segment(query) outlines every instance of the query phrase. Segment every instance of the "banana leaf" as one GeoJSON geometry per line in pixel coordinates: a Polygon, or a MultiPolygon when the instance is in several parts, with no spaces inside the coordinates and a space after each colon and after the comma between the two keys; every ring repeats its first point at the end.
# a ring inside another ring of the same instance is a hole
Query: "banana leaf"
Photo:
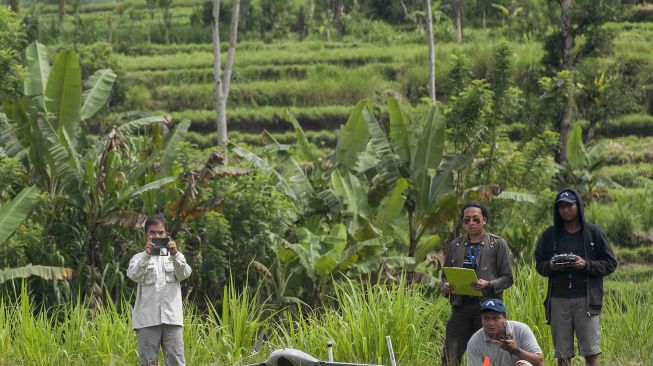
{"type": "Polygon", "coordinates": [[[378,176],[388,187],[392,188],[400,177],[401,179],[399,168],[400,162],[396,157],[391,145],[388,140],[384,131],[369,108],[366,105],[363,110],[363,117],[367,125],[368,131],[370,135],[370,143],[374,148],[379,161],[379,163],[376,168],[378,176]]]}
{"type": "Polygon", "coordinates": [[[390,123],[390,136],[394,150],[399,156],[403,164],[409,165],[412,156],[417,144],[414,134],[411,131],[409,124],[404,118],[397,100],[393,98],[388,101],[388,108],[390,123]]]}
{"type": "Polygon", "coordinates": [[[36,265],[29,265],[15,268],[11,268],[0,270],[0,284],[13,279],[20,278],[26,278],[36,276],[48,280],[66,280],[71,279],[74,273],[72,269],[63,267],[56,267],[36,265]]]}
{"type": "Polygon", "coordinates": [[[24,92],[26,97],[33,97],[45,95],[46,85],[50,72],[50,67],[48,63],[48,59],[47,50],[45,46],[38,42],[32,42],[27,48],[25,52],[27,68],[27,73],[24,85],[24,92]]]}
{"type": "Polygon", "coordinates": [[[336,159],[337,165],[341,165],[351,169],[355,169],[357,162],[359,153],[365,151],[369,137],[368,130],[363,115],[363,107],[370,102],[363,100],[356,104],[345,125],[341,127],[336,150],[336,159]]]}
{"type": "Polygon", "coordinates": [[[10,201],[3,204],[0,208],[0,245],[8,239],[27,217],[38,200],[39,190],[35,187],[26,187],[10,201]]]}
{"type": "Polygon", "coordinates": [[[82,94],[81,70],[79,61],[79,57],[74,51],[66,51],[59,54],[52,67],[45,89],[45,107],[48,112],[54,114],[56,122],[54,128],[66,128],[72,137],[77,126],[81,119],[80,114],[80,102],[82,94]]]}
{"type": "Polygon", "coordinates": [[[292,124],[295,131],[296,142],[299,148],[300,158],[310,161],[314,164],[318,164],[318,160],[316,156],[313,152],[313,150],[301,126],[293,114],[288,110],[287,113],[287,118],[288,122],[292,124]]]}
{"type": "Polygon", "coordinates": [[[111,69],[102,69],[97,71],[86,81],[85,85],[86,89],[82,95],[83,103],[81,109],[81,119],[85,120],[96,114],[106,103],[110,95],[112,88],[117,76],[111,69]]]}
{"type": "Polygon", "coordinates": [[[421,216],[427,211],[430,204],[430,198],[431,186],[430,177],[434,175],[436,169],[440,164],[443,158],[445,137],[445,128],[443,119],[438,108],[434,106],[432,106],[426,118],[426,120],[415,155],[411,162],[410,173],[411,179],[416,188],[416,210],[418,215],[421,216]]]}
{"type": "Polygon", "coordinates": [[[585,164],[587,152],[586,154],[585,148],[582,141],[582,127],[580,123],[576,123],[573,127],[568,139],[567,144],[567,160],[570,165],[572,169],[577,170],[578,169],[582,169],[585,164]]]}
{"type": "Polygon", "coordinates": [[[405,193],[409,186],[409,182],[404,178],[398,180],[391,192],[382,201],[378,209],[375,224],[383,230],[387,230],[391,229],[392,223],[400,218],[406,198],[405,193]]]}
{"type": "Polygon", "coordinates": [[[162,116],[153,116],[151,117],[147,117],[134,120],[122,124],[116,128],[118,131],[124,135],[129,135],[133,134],[142,129],[157,124],[161,124],[166,123],[166,119],[162,116]]]}

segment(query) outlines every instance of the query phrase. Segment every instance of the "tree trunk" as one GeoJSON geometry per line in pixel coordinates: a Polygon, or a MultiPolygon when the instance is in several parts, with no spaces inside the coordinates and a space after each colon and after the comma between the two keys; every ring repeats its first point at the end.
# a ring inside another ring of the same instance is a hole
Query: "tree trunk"
{"type": "Polygon", "coordinates": [[[571,10],[572,0],[560,0],[561,12],[561,31],[564,43],[563,48],[563,69],[570,71],[570,80],[566,86],[567,90],[567,97],[562,118],[559,125],[560,141],[559,150],[555,160],[559,163],[566,161],[567,149],[567,145],[573,113],[574,103],[574,74],[575,64],[573,52],[574,44],[574,36],[572,26],[572,17],[571,10]]]}
{"type": "Polygon", "coordinates": [[[170,32],[172,24],[172,16],[170,12],[170,7],[168,6],[164,8],[164,14],[163,16],[165,32],[164,35],[166,44],[170,44],[170,32]]]}
{"type": "Polygon", "coordinates": [[[418,242],[417,233],[417,227],[416,220],[414,212],[408,212],[409,230],[409,246],[408,257],[414,257],[415,255],[418,242]]]}
{"type": "Polygon", "coordinates": [[[435,47],[433,31],[431,4],[431,0],[426,0],[426,13],[427,27],[428,41],[429,63],[429,95],[433,104],[437,103],[436,102],[435,75],[435,47]]]}
{"type": "Polygon", "coordinates": [[[413,24],[419,28],[421,28],[421,25],[417,17],[409,12],[404,0],[400,0],[400,5],[401,5],[404,12],[404,14],[413,24]]]}
{"type": "Polygon", "coordinates": [[[59,27],[62,33],[63,33],[64,26],[65,8],[65,0],[58,0],[58,17],[59,27]]]}
{"type": "Polygon", "coordinates": [[[154,11],[152,10],[150,10],[150,22],[148,32],[148,44],[151,43],[151,37],[152,29],[154,22],[154,11]]]}
{"type": "Polygon", "coordinates": [[[653,115],[653,89],[648,89],[646,92],[646,103],[647,109],[646,107],[647,112],[649,115],[653,115]]]}
{"type": "Polygon", "coordinates": [[[316,0],[308,0],[307,10],[306,19],[307,29],[307,33],[310,33],[313,29],[314,21],[315,1],[316,0]]]}
{"type": "Polygon", "coordinates": [[[456,0],[455,2],[456,24],[456,39],[457,43],[462,43],[464,38],[463,29],[464,7],[463,0],[456,0]]]}
{"type": "Polygon", "coordinates": [[[344,33],[344,26],[343,22],[344,10],[344,4],[342,0],[337,0],[335,4],[335,10],[334,14],[335,14],[334,20],[335,20],[336,31],[339,37],[342,37],[344,33]]]}
{"type": "Polygon", "coordinates": [[[332,4],[331,0],[325,0],[325,11],[326,25],[324,28],[323,34],[322,35],[324,39],[328,42],[330,42],[331,38],[331,27],[333,26],[334,18],[334,13],[332,8],[332,4]]]}
{"type": "Polygon", "coordinates": [[[227,129],[226,108],[235,56],[239,15],[240,0],[234,0],[233,4],[229,35],[229,47],[224,69],[224,73],[222,73],[221,62],[220,37],[219,28],[219,16],[220,0],[213,0],[213,42],[214,64],[215,97],[218,140],[219,146],[225,146],[227,139],[227,129]]]}
{"type": "Polygon", "coordinates": [[[111,46],[112,44],[112,32],[113,34],[112,27],[112,15],[110,14],[108,18],[108,41],[111,46]]]}

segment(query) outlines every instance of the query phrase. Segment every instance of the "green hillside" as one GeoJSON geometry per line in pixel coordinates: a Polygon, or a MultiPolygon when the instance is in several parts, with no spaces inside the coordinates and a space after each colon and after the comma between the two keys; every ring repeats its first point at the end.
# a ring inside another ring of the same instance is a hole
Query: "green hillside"
{"type": "MultiPolygon", "coordinates": [[[[515,284],[506,290],[506,302],[515,318],[531,325],[544,351],[545,364],[555,363],[551,335],[542,307],[547,279],[534,271],[534,250],[542,233],[553,222],[553,199],[562,187],[574,187],[585,201],[584,218],[603,229],[620,265],[606,278],[601,362],[606,365],[650,365],[652,344],[653,238],[653,0],[573,0],[568,19],[563,16],[559,0],[431,0],[435,49],[435,103],[429,95],[429,53],[425,0],[241,0],[237,47],[226,110],[229,143],[218,146],[212,40],[212,2],[204,0],[3,0],[0,16],[0,249],[0,364],[135,364],[138,350],[130,319],[137,284],[124,275],[131,256],[144,250],[142,222],[148,215],[161,214],[169,220],[167,229],[194,271],[182,285],[188,364],[244,365],[274,348],[292,346],[326,359],[324,344],[332,340],[341,361],[388,364],[384,337],[391,334],[401,366],[438,363],[451,307],[442,291],[441,274],[446,244],[465,231],[460,211],[466,201],[483,201],[490,213],[487,230],[506,239],[514,266],[515,284]],[[260,331],[268,335],[269,343],[260,354],[249,356],[260,331]]],[[[222,0],[219,19],[224,67],[233,0],[222,0]]]]}

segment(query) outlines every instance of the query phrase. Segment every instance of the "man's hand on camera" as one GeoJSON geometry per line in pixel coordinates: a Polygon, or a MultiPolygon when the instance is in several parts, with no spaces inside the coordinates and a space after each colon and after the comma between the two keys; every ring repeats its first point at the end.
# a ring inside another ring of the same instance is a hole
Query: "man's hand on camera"
{"type": "Polygon", "coordinates": [[[175,256],[178,252],[176,245],[176,244],[171,238],[168,243],[167,247],[169,251],[172,256],[175,256]]]}
{"type": "Polygon", "coordinates": [[[580,270],[585,269],[586,265],[586,261],[581,257],[580,256],[576,256],[576,260],[573,262],[569,264],[569,266],[577,270],[580,270]]]}
{"type": "Polygon", "coordinates": [[[554,263],[551,259],[551,261],[549,261],[549,267],[551,270],[552,271],[561,271],[565,269],[570,265],[568,264],[558,264],[554,263]]]}
{"type": "Polygon", "coordinates": [[[152,244],[151,238],[148,237],[147,240],[147,242],[145,246],[145,251],[148,255],[152,255],[153,242],[152,244]]]}
{"type": "Polygon", "coordinates": [[[500,348],[512,354],[515,353],[518,348],[515,341],[511,335],[507,335],[509,336],[506,338],[502,338],[500,341],[500,348]]]}

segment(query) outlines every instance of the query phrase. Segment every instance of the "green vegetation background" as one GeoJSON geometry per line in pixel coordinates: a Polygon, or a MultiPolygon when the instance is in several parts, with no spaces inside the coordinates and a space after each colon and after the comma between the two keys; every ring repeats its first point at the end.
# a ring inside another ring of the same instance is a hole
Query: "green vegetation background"
{"type": "MultiPolygon", "coordinates": [[[[132,182],[123,178],[149,153],[173,158],[160,166],[176,181],[159,192],[129,199],[116,206],[116,212],[164,213],[171,217],[171,229],[184,251],[192,255],[195,274],[183,290],[188,299],[185,335],[189,364],[232,365],[247,357],[261,330],[270,336],[270,347],[293,346],[325,359],[326,340],[335,340],[337,360],[388,363],[383,336],[391,334],[400,365],[434,364],[439,356],[449,306],[437,291],[438,266],[434,256],[457,227],[454,214],[426,232],[413,264],[406,262],[408,228],[405,223],[392,223],[395,239],[371,247],[375,263],[358,262],[355,271],[341,263],[333,272],[317,273],[318,266],[278,248],[281,239],[292,245],[320,243],[313,255],[329,258],[328,243],[345,229],[348,247],[365,242],[351,231],[351,201],[341,198],[335,203],[316,193],[331,184],[332,152],[356,102],[368,98],[383,129],[391,123],[390,97],[398,100],[411,127],[420,130],[425,117],[428,73],[422,1],[391,2],[368,0],[344,2],[341,17],[336,18],[338,1],[318,1],[310,19],[307,0],[244,0],[234,74],[227,112],[231,140],[257,155],[231,154],[229,166],[248,169],[248,175],[212,167],[218,178],[200,182],[192,218],[170,215],[180,210],[171,204],[193,192],[189,173],[203,171],[215,147],[210,2],[177,0],[173,1],[68,2],[62,28],[56,4],[22,1],[16,15],[3,6],[0,11],[0,98],[4,103],[21,97],[25,46],[36,39],[47,46],[50,62],[65,49],[79,52],[83,81],[107,66],[118,75],[106,107],[87,121],[90,141],[102,142],[110,128],[149,115],[167,115],[172,131],[179,131],[180,121],[191,120],[189,133],[170,150],[160,143],[171,136],[154,123],[125,136],[126,148],[116,160],[111,196],[160,176],[153,168],[143,180],[132,182]],[[315,194],[284,188],[269,168],[275,168],[288,183],[299,177],[296,168],[303,170],[315,194]],[[286,112],[296,116],[317,159],[312,162],[286,112]],[[402,269],[423,273],[417,286],[400,280],[402,269]],[[396,278],[399,284],[371,286],[363,283],[396,278]]],[[[603,325],[603,364],[650,365],[651,265],[653,258],[653,5],[646,1],[608,1],[605,9],[589,1],[576,1],[579,31],[575,80],[575,121],[581,126],[585,166],[556,165],[557,128],[568,75],[560,72],[555,33],[560,21],[557,3],[534,0],[465,1],[464,42],[456,43],[454,2],[434,1],[437,97],[447,126],[446,151],[450,154],[468,149],[476,160],[457,175],[456,202],[480,196],[478,186],[495,185],[503,190],[532,195],[535,202],[490,198],[491,230],[507,238],[518,265],[517,285],[506,294],[512,317],[532,325],[550,363],[552,346],[541,305],[544,282],[530,268],[532,248],[540,232],[551,222],[550,207],[554,191],[562,185],[576,186],[590,200],[587,217],[605,230],[622,264],[606,285],[607,299],[603,325]]],[[[43,190],[29,218],[1,245],[1,268],[16,268],[30,263],[74,268],[72,281],[12,280],[0,284],[0,364],[96,364],[134,364],[136,335],[130,331],[130,298],[135,286],[123,276],[129,257],[142,248],[139,231],[111,220],[94,222],[90,211],[72,204],[70,191],[43,190]],[[91,236],[98,242],[97,264],[89,266],[83,253],[91,236]]],[[[47,186],[24,157],[10,155],[0,148],[0,203],[7,203],[28,185],[47,186]]],[[[371,184],[362,192],[366,203],[378,204],[379,187],[371,184]]],[[[221,24],[228,24],[231,3],[226,0],[221,11],[221,24]]],[[[247,361],[264,359],[263,353],[247,361]]]]}

